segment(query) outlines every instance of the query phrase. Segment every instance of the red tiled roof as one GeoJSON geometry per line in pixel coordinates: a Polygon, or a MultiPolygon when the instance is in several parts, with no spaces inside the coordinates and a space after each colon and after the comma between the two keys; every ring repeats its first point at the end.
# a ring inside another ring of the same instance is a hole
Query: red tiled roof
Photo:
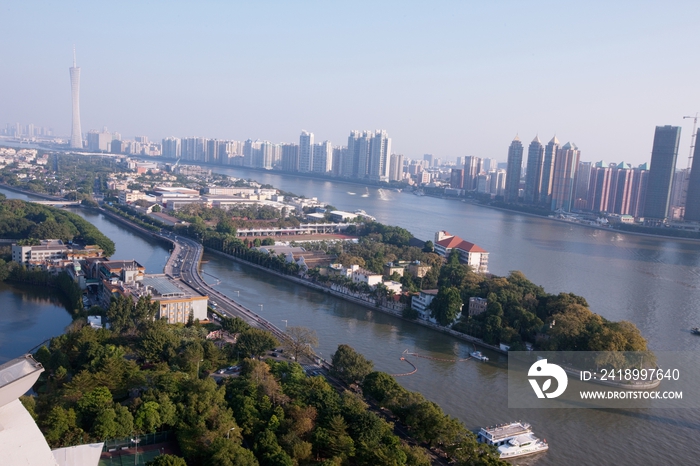
{"type": "Polygon", "coordinates": [[[463,241],[462,239],[456,236],[451,236],[453,237],[447,238],[437,242],[437,244],[447,249],[453,248],[455,247],[463,241]]]}
{"type": "Polygon", "coordinates": [[[465,241],[463,241],[455,248],[460,249],[468,252],[481,253],[485,253],[488,251],[486,251],[482,248],[472,243],[465,241]]]}
{"type": "Polygon", "coordinates": [[[466,241],[454,235],[453,237],[442,240],[437,243],[439,245],[447,249],[458,249],[463,250],[467,252],[482,253],[487,253],[484,249],[472,243],[466,241]]]}

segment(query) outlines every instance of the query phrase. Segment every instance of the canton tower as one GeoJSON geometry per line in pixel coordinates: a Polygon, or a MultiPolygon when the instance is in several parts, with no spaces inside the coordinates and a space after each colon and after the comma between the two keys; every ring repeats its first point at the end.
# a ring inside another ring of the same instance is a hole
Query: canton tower
{"type": "Polygon", "coordinates": [[[80,120],[79,103],[80,70],[76,63],[75,46],[73,50],[74,56],[73,66],[69,68],[70,73],[72,97],[72,127],[70,143],[70,148],[82,148],[82,137],[80,120]]]}

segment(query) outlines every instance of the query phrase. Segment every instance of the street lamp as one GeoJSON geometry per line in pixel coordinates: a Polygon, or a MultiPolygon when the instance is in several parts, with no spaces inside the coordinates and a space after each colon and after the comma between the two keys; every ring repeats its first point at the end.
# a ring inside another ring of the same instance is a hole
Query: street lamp
{"type": "Polygon", "coordinates": [[[263,309],[263,304],[259,304],[260,308],[260,312],[262,315],[263,309]]]}
{"type": "Polygon", "coordinates": [[[234,428],[236,427],[233,427],[229,429],[227,433],[227,439],[230,439],[230,432],[236,429],[234,428]]]}
{"type": "Polygon", "coordinates": [[[197,365],[197,377],[199,380],[199,372],[200,362],[202,362],[205,360],[201,359],[203,360],[198,360],[197,365]]]}
{"type": "Polygon", "coordinates": [[[237,290],[233,292],[237,293],[237,297],[240,297],[240,291],[237,290]]]}
{"type": "Polygon", "coordinates": [[[281,320],[281,321],[285,322],[285,328],[287,328],[287,323],[289,322],[285,319],[281,320]]]}

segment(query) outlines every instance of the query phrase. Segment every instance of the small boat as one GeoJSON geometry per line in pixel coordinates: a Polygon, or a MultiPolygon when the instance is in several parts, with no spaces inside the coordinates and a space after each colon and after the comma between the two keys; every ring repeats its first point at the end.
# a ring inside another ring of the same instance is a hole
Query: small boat
{"type": "Polygon", "coordinates": [[[347,194],[351,195],[355,195],[357,193],[351,192],[347,192],[347,194]]]}
{"type": "Polygon", "coordinates": [[[700,335],[700,328],[696,327],[690,329],[691,333],[695,334],[696,335],[700,335]]]}
{"type": "Polygon", "coordinates": [[[366,188],[366,192],[365,193],[360,196],[362,197],[369,197],[369,192],[368,188],[366,188]]]}
{"type": "Polygon", "coordinates": [[[484,355],[479,351],[475,351],[471,353],[470,352],[470,356],[475,359],[481,361],[485,362],[489,360],[489,358],[484,355]]]}

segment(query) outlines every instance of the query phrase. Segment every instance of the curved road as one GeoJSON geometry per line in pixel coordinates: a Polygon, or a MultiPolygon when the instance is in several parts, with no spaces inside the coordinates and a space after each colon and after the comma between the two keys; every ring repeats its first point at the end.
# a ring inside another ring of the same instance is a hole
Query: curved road
{"type": "Polygon", "coordinates": [[[199,242],[167,232],[156,235],[170,242],[173,246],[173,250],[164,268],[165,274],[181,278],[200,294],[208,296],[210,302],[216,303],[216,309],[223,314],[232,317],[240,317],[253,327],[267,330],[273,333],[278,339],[282,340],[287,338],[285,333],[264,319],[217,290],[205,282],[199,272],[199,264],[203,251],[203,247],[199,242]]]}

